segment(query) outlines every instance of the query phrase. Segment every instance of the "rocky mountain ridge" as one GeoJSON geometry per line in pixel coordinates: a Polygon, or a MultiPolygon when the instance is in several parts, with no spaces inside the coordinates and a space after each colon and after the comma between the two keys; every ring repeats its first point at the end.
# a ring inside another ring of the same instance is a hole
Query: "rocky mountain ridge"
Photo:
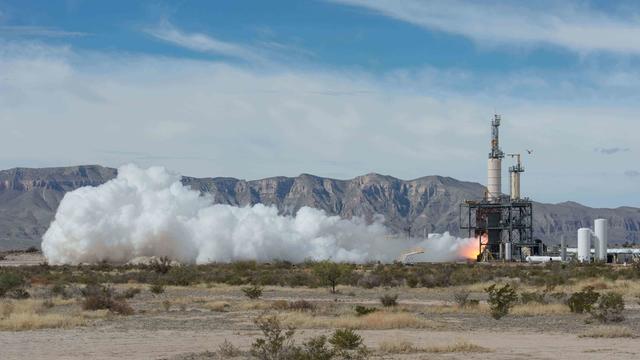
{"type": "MultiPolygon", "coordinates": [[[[417,236],[427,233],[448,231],[455,235],[459,235],[459,204],[465,200],[481,198],[485,190],[482,185],[439,176],[428,176],[412,180],[402,180],[389,176],[374,174],[368,174],[348,180],[339,180],[304,174],[296,177],[276,177],[249,181],[226,177],[208,178],[183,177],[183,183],[203,193],[210,193],[216,203],[244,206],[259,203],[276,206],[282,214],[294,214],[301,206],[311,206],[345,218],[360,216],[370,219],[376,214],[384,215],[387,226],[399,233],[409,230],[417,236]]],[[[17,249],[40,245],[42,235],[53,218],[58,205],[65,193],[83,186],[97,186],[115,177],[117,170],[96,165],[67,167],[36,169],[19,168],[0,171],[0,249],[17,249]]],[[[615,242],[640,242],[640,208],[622,207],[614,209],[594,209],[572,202],[556,204],[534,203],[534,236],[550,243],[557,243],[561,235],[566,235],[570,245],[575,241],[575,233],[578,228],[591,226],[595,218],[602,217],[610,220],[610,241],[615,242]]]]}

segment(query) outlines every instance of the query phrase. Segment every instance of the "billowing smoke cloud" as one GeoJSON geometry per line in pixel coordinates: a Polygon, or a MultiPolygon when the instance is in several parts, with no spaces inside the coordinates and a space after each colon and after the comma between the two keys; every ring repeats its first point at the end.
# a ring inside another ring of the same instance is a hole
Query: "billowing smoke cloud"
{"type": "Polygon", "coordinates": [[[213,205],[213,199],[183,185],[178,174],[171,173],[161,167],[142,169],[131,164],[119,168],[117,178],[97,187],[86,187],[67,193],[60,204],[54,220],[43,237],[42,249],[48,261],[53,264],[92,263],[102,261],[124,263],[141,256],[166,256],[184,263],[224,262],[249,259],[261,261],[270,261],[276,259],[298,262],[308,259],[328,259],[347,262],[392,261],[404,250],[417,245],[425,248],[426,253],[418,259],[429,261],[443,261],[459,259],[470,244],[470,239],[460,239],[447,235],[431,234],[428,239],[404,239],[390,236],[379,215],[370,225],[360,218],[348,220],[335,216],[328,216],[324,211],[306,207],[301,208],[294,217],[279,215],[276,208],[258,204],[250,207],[236,207],[228,205],[213,205]]]}

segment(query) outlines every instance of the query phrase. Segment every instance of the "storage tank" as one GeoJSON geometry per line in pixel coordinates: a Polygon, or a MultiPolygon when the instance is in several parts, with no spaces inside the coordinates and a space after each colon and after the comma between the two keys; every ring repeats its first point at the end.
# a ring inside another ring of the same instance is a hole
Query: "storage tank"
{"type": "Polygon", "coordinates": [[[608,223],[607,219],[596,219],[594,222],[594,230],[595,238],[597,238],[597,243],[593,245],[596,249],[596,259],[599,261],[607,262],[608,234],[608,223]]]}
{"type": "Polygon", "coordinates": [[[504,242],[504,247],[505,255],[504,259],[507,261],[511,261],[512,259],[512,245],[510,242],[506,242],[505,244],[504,242]]]}
{"type": "Polygon", "coordinates": [[[490,200],[496,200],[500,198],[501,192],[501,158],[488,158],[488,167],[487,198],[490,200]]]}
{"type": "Polygon", "coordinates": [[[511,172],[511,188],[510,192],[512,200],[516,200],[520,199],[520,173],[518,172],[511,172]]]}
{"type": "Polygon", "coordinates": [[[578,229],[577,249],[578,261],[583,262],[590,262],[591,238],[591,229],[587,228],[578,229]]]}

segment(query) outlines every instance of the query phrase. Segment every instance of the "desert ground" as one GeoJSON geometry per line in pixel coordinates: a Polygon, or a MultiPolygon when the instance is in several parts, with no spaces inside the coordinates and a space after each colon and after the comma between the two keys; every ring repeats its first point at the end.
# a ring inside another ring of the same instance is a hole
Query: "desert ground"
{"type": "MultiPolygon", "coordinates": [[[[294,342],[300,344],[317,335],[330,335],[336,329],[349,328],[361,336],[371,359],[558,359],[640,358],[640,305],[640,281],[634,278],[608,278],[597,275],[573,279],[554,286],[529,284],[526,280],[504,277],[461,285],[420,287],[403,285],[366,287],[338,284],[335,294],[326,286],[261,286],[262,294],[256,299],[249,299],[243,290],[248,286],[196,281],[186,286],[166,285],[160,286],[129,280],[124,283],[101,283],[114,294],[130,294],[122,300],[132,311],[115,311],[108,309],[87,309],[83,282],[69,282],[56,288],[50,275],[58,272],[57,268],[41,265],[44,259],[38,254],[13,253],[4,255],[0,263],[0,273],[17,272],[29,278],[24,287],[30,298],[0,298],[0,359],[194,359],[251,358],[252,344],[263,335],[254,322],[257,318],[275,316],[282,325],[295,327],[294,342]],[[623,318],[610,322],[595,321],[589,313],[574,314],[566,304],[566,297],[589,285],[601,293],[616,292],[624,296],[623,318]],[[491,317],[485,289],[493,283],[511,283],[520,296],[510,309],[509,314],[497,320],[491,317]],[[397,295],[397,305],[384,307],[379,299],[385,295],[397,295]],[[524,301],[521,294],[543,294],[544,300],[524,301]],[[376,310],[360,317],[354,310],[357,305],[376,310]],[[231,355],[221,350],[224,342],[240,352],[231,355]],[[465,304],[461,304],[461,294],[466,294],[465,304]]],[[[92,269],[97,274],[115,274],[117,268],[92,269]]],[[[75,268],[70,272],[78,274],[89,270],[75,268]]],[[[139,270],[131,268],[122,272],[126,274],[139,270]]]]}

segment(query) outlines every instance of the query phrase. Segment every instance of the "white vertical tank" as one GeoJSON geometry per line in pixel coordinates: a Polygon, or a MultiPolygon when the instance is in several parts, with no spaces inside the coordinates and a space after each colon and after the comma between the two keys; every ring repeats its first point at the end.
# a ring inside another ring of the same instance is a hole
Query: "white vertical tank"
{"type": "Polygon", "coordinates": [[[607,259],[608,237],[608,223],[607,219],[596,219],[594,222],[594,232],[597,239],[596,247],[597,247],[596,253],[597,253],[596,259],[599,261],[604,261],[605,263],[607,259]]]}
{"type": "Polygon", "coordinates": [[[578,262],[590,262],[591,240],[591,229],[587,228],[578,228],[577,249],[578,262]]]}
{"type": "Polygon", "coordinates": [[[496,200],[500,198],[501,192],[501,158],[488,158],[488,168],[487,195],[487,199],[492,200],[496,200]]]}
{"type": "Polygon", "coordinates": [[[507,261],[512,261],[512,245],[510,242],[506,242],[505,244],[504,242],[504,251],[505,257],[503,258],[507,261]]]}
{"type": "Polygon", "coordinates": [[[511,195],[511,199],[514,200],[520,199],[520,173],[518,172],[511,172],[511,189],[510,193],[511,195]]]}

